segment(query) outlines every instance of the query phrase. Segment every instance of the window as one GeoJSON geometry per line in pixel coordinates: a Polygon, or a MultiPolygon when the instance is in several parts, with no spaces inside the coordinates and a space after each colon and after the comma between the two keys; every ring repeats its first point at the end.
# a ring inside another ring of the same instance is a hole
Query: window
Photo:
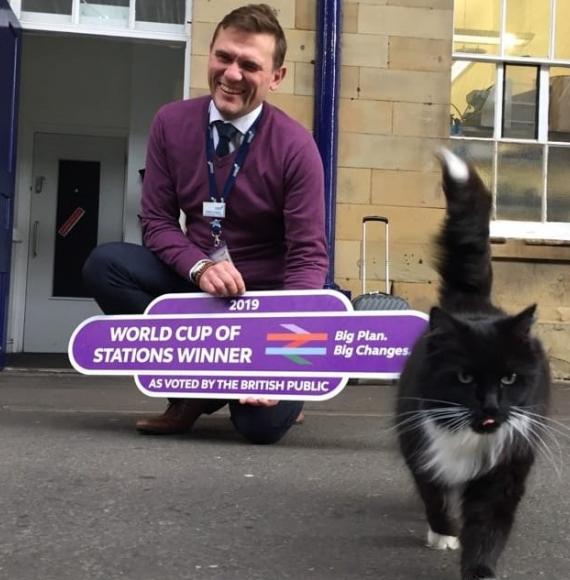
{"type": "Polygon", "coordinates": [[[22,0],[22,10],[30,12],[53,14],[71,15],[72,7],[72,0],[22,0]]]}
{"type": "Polygon", "coordinates": [[[55,22],[66,23],[71,22],[72,6],[74,0],[21,0],[21,7],[22,13],[34,14],[38,18],[42,18],[49,22],[55,22]]]}
{"type": "Polygon", "coordinates": [[[73,31],[128,37],[153,38],[169,40],[186,40],[186,10],[189,0],[9,0],[12,6],[19,17],[25,29],[73,31]]]}
{"type": "Polygon", "coordinates": [[[128,27],[129,17],[129,0],[99,0],[91,1],[81,0],[79,8],[79,17],[80,23],[90,25],[95,27],[100,26],[105,26],[128,27]]]}
{"type": "Polygon", "coordinates": [[[455,0],[450,126],[453,149],[476,164],[494,196],[493,235],[508,237],[553,240],[570,240],[570,36],[567,32],[570,15],[570,2],[566,0],[455,0]]]}

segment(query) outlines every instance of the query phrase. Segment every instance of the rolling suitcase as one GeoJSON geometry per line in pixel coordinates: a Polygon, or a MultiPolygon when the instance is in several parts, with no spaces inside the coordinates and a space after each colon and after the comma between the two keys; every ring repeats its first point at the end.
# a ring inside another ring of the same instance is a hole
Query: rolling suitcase
{"type": "Polygon", "coordinates": [[[361,272],[362,293],[352,301],[355,310],[405,310],[411,308],[406,300],[400,297],[394,296],[390,294],[389,261],[389,222],[388,218],[381,216],[365,216],[362,221],[361,272]],[[366,227],[369,222],[380,222],[385,224],[385,277],[386,283],[385,292],[378,291],[366,292],[366,227]]]}

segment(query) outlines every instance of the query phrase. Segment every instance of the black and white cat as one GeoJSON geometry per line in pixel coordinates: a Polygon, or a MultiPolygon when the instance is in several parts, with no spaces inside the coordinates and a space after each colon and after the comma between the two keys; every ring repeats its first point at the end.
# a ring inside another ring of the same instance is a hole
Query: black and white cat
{"type": "Polygon", "coordinates": [[[497,561],[505,546],[537,450],[544,445],[545,421],[549,398],[549,365],[541,344],[531,333],[535,304],[512,317],[491,303],[492,274],[489,237],[489,223],[492,204],[491,195],[474,169],[450,151],[443,150],[440,157],[443,171],[443,187],[447,202],[447,211],[437,242],[437,269],[441,279],[439,305],[431,310],[428,330],[415,345],[400,379],[397,406],[397,427],[400,447],[425,505],[429,528],[427,542],[430,547],[438,549],[461,549],[461,580],[495,579],[497,561]]]}

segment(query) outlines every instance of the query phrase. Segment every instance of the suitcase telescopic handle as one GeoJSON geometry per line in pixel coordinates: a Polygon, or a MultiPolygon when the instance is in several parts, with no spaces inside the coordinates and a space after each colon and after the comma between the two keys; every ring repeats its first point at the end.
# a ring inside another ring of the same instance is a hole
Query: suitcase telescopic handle
{"type": "Polygon", "coordinates": [[[386,224],[390,223],[389,222],[388,218],[383,216],[366,216],[362,218],[363,225],[367,222],[372,221],[382,222],[386,224]]]}
{"type": "Polygon", "coordinates": [[[381,222],[385,224],[385,278],[386,294],[390,294],[389,287],[389,221],[387,217],[383,216],[364,216],[362,219],[362,264],[361,266],[362,278],[361,282],[362,286],[362,294],[366,293],[365,284],[366,286],[366,224],[369,222],[381,222]]]}

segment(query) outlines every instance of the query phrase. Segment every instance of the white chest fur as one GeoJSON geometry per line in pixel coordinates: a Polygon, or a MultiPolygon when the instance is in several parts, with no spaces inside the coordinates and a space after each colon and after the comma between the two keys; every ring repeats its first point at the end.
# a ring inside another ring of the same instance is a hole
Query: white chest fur
{"type": "Polygon", "coordinates": [[[431,420],[424,423],[424,429],[428,443],[423,452],[423,469],[431,473],[434,479],[451,486],[460,485],[491,470],[503,456],[507,446],[511,442],[513,433],[507,424],[503,424],[494,434],[477,434],[468,427],[457,432],[451,432],[438,426],[431,420]]]}

